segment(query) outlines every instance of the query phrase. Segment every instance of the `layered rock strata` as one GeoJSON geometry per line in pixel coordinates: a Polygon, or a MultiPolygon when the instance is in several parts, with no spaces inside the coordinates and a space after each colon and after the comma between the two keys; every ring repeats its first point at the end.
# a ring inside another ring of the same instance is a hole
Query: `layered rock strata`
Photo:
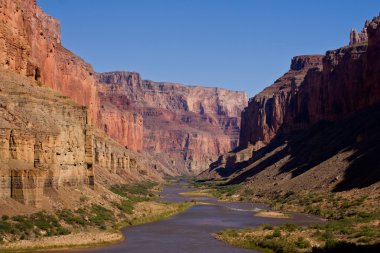
{"type": "Polygon", "coordinates": [[[154,153],[162,153],[169,156],[174,166],[183,168],[187,171],[194,173],[207,167],[210,162],[218,156],[237,146],[240,122],[240,113],[246,102],[246,95],[242,92],[231,91],[218,88],[209,88],[169,83],[160,83],[142,79],[138,73],[130,72],[97,73],[97,78],[100,85],[102,101],[106,100],[119,108],[131,108],[142,113],[144,124],[144,150],[154,153]]]}
{"type": "Polygon", "coordinates": [[[250,99],[249,103],[242,113],[240,137],[240,141],[239,145],[243,147],[247,147],[249,143],[254,144],[257,149],[269,143],[277,133],[284,122],[286,113],[289,110],[291,101],[300,88],[300,86],[303,82],[305,77],[309,70],[314,68],[319,69],[322,67],[322,55],[305,55],[303,56],[297,56],[292,59],[290,70],[268,87],[254,97],[250,99]]]}
{"type": "Polygon", "coordinates": [[[62,46],[59,21],[45,14],[37,5],[35,0],[0,0],[0,68],[8,69],[29,77],[69,97],[75,102],[88,108],[89,112],[89,124],[103,130],[107,130],[108,134],[121,144],[135,150],[141,150],[143,130],[141,122],[141,115],[136,121],[131,120],[134,116],[132,112],[102,109],[92,66],[62,46]],[[122,114],[122,117],[117,117],[122,114]]]}
{"type": "Polygon", "coordinates": [[[281,128],[285,128],[288,132],[307,128],[321,120],[337,120],[378,101],[380,97],[379,86],[376,80],[378,76],[378,56],[379,47],[377,35],[379,18],[375,18],[371,23],[367,21],[359,40],[351,40],[350,45],[336,50],[328,51],[325,56],[299,56],[293,58],[290,71],[270,86],[250,100],[248,107],[242,112],[242,123],[240,135],[240,146],[245,147],[250,143],[260,147],[269,143],[281,128]],[[369,37],[369,42],[367,42],[367,32],[369,37]]]}
{"type": "Polygon", "coordinates": [[[159,180],[166,170],[157,163],[144,159],[142,155],[136,154],[122,146],[88,124],[88,112],[86,108],[73,103],[70,99],[44,87],[38,87],[36,83],[11,72],[0,70],[0,199],[12,198],[26,205],[41,206],[43,201],[47,201],[47,192],[64,188],[94,187],[99,184],[106,185],[105,178],[111,179],[108,184],[127,182],[134,180],[150,179],[159,180]]]}
{"type": "Polygon", "coordinates": [[[240,138],[240,147],[212,164],[209,169],[203,173],[201,177],[230,177],[230,183],[248,182],[258,192],[266,192],[297,191],[314,189],[327,190],[346,190],[376,185],[380,179],[380,165],[376,154],[380,148],[379,143],[379,125],[380,81],[380,16],[368,21],[360,34],[350,35],[350,45],[334,50],[328,51],[325,56],[307,56],[297,57],[292,60],[291,70],[272,85],[250,100],[248,107],[243,111],[240,138]],[[311,65],[304,63],[304,59],[313,59],[311,65]]]}

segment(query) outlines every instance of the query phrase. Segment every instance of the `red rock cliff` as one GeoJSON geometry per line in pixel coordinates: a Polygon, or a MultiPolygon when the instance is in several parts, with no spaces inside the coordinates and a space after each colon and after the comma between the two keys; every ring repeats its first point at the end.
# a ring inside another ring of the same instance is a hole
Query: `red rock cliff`
{"type": "Polygon", "coordinates": [[[113,104],[121,107],[126,105],[142,112],[144,120],[144,149],[151,152],[167,154],[176,166],[185,167],[188,171],[196,172],[207,167],[209,163],[219,155],[237,146],[241,111],[246,104],[246,95],[242,92],[230,91],[218,88],[209,88],[169,83],[160,83],[141,79],[139,73],[127,72],[97,73],[98,81],[102,84],[104,97],[111,98],[113,104]]]}
{"type": "Polygon", "coordinates": [[[249,143],[255,144],[256,148],[259,148],[269,143],[271,139],[275,136],[284,122],[285,117],[293,96],[294,92],[298,90],[304,79],[309,69],[314,68],[321,68],[323,55],[307,55],[305,56],[297,56],[292,59],[290,70],[268,87],[254,97],[250,99],[249,103],[242,113],[242,120],[240,136],[240,146],[247,147],[249,143]]]}
{"type": "Polygon", "coordinates": [[[350,45],[334,50],[328,51],[324,57],[318,56],[295,57],[292,61],[291,70],[265,90],[250,100],[249,105],[242,114],[242,122],[239,148],[226,154],[210,165],[209,170],[203,172],[200,177],[204,178],[227,177],[232,184],[245,182],[255,194],[276,194],[280,192],[302,192],[306,190],[337,191],[368,189],[367,187],[377,188],[380,181],[380,165],[378,157],[380,150],[380,129],[379,125],[380,113],[380,17],[377,17],[367,23],[361,33],[352,32],[350,36],[350,45]]]}
{"type": "Polygon", "coordinates": [[[124,112],[116,108],[103,105],[101,109],[93,68],[80,58],[66,49],[61,45],[59,21],[45,14],[36,4],[35,0],[0,0],[0,68],[12,70],[35,79],[69,97],[78,104],[88,107],[90,114],[89,120],[92,125],[96,125],[101,129],[105,130],[105,126],[108,126],[107,133],[121,144],[135,150],[142,150],[141,142],[143,133],[141,116],[134,117],[130,112],[124,112]]]}
{"type": "Polygon", "coordinates": [[[380,18],[378,17],[367,23],[361,33],[351,32],[350,39],[350,46],[343,47],[336,50],[328,51],[325,56],[303,56],[293,58],[290,71],[270,86],[250,100],[248,107],[243,111],[240,138],[240,146],[247,147],[250,142],[258,148],[269,143],[281,128],[288,132],[307,128],[321,120],[337,120],[347,116],[356,111],[378,102],[380,98],[380,59],[380,30],[379,26],[380,18]]]}
{"type": "Polygon", "coordinates": [[[289,131],[307,128],[321,120],[335,121],[343,118],[359,110],[372,105],[380,100],[380,62],[379,58],[380,38],[380,17],[376,17],[370,22],[367,21],[360,40],[350,42],[350,46],[343,47],[336,50],[328,51],[323,59],[323,65],[322,69],[313,69],[308,72],[298,91],[292,90],[293,97],[286,119],[284,130],[289,131]],[[368,34],[368,39],[362,38],[368,34]]]}

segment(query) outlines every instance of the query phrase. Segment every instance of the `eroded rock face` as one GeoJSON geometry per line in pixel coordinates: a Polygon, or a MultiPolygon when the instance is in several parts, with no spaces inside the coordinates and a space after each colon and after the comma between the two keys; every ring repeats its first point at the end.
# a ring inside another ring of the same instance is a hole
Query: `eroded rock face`
{"type": "MultiPolygon", "coordinates": [[[[325,56],[303,56],[293,58],[290,71],[270,86],[250,100],[249,104],[242,114],[242,129],[240,135],[240,145],[245,148],[250,142],[259,148],[266,145],[277,135],[280,129],[289,132],[297,130],[306,129],[321,120],[337,120],[378,101],[380,97],[379,84],[379,34],[378,30],[379,18],[376,18],[370,22],[366,22],[365,27],[357,39],[351,39],[350,45],[336,50],[328,51],[325,56]]],[[[351,32],[351,37],[355,37],[351,32]]]]}
{"type": "Polygon", "coordinates": [[[369,21],[366,21],[365,25],[361,32],[358,32],[353,28],[350,33],[350,40],[349,45],[353,45],[363,43],[367,43],[368,39],[368,36],[367,29],[370,23],[369,21]]]}
{"type": "Polygon", "coordinates": [[[0,64],[2,68],[13,70],[21,74],[32,77],[37,80],[68,96],[80,105],[88,106],[91,113],[92,120],[96,123],[98,116],[99,101],[94,83],[93,70],[91,66],[69,51],[62,47],[60,37],[60,26],[59,21],[46,15],[36,4],[35,0],[0,0],[0,22],[1,20],[0,29],[0,53],[1,57],[0,64]]]}
{"type": "Polygon", "coordinates": [[[142,113],[144,122],[144,150],[155,153],[161,153],[166,154],[172,159],[173,165],[183,167],[194,173],[207,167],[210,162],[218,156],[237,146],[241,111],[246,103],[246,95],[242,92],[230,91],[218,88],[209,88],[170,83],[160,83],[142,79],[138,73],[130,72],[97,73],[98,82],[101,84],[102,98],[107,98],[114,106],[131,108],[142,113]]]}
{"type": "Polygon", "coordinates": [[[231,183],[247,182],[256,192],[267,193],[310,190],[335,191],[348,190],[356,188],[377,187],[380,177],[379,170],[378,153],[380,148],[379,139],[380,77],[380,16],[365,24],[364,34],[368,34],[368,41],[364,37],[340,49],[328,51],[324,57],[318,56],[306,57],[310,60],[303,61],[304,57],[292,59],[291,70],[272,85],[249,101],[249,105],[242,114],[242,123],[239,149],[232,151],[215,162],[201,176],[206,178],[215,177],[229,177],[231,183]],[[308,67],[308,63],[314,62],[308,67]]]}
{"type": "Polygon", "coordinates": [[[322,120],[335,121],[344,118],[357,111],[372,105],[380,100],[380,77],[379,73],[380,67],[379,54],[380,40],[379,42],[380,34],[379,30],[380,18],[376,17],[370,22],[366,22],[365,31],[368,31],[368,43],[363,42],[335,50],[328,51],[323,59],[323,69],[311,69],[307,74],[298,91],[293,91],[293,98],[287,114],[284,129],[288,132],[300,129],[305,129],[322,120]]]}
{"type": "Polygon", "coordinates": [[[242,113],[242,121],[240,135],[240,141],[239,145],[243,147],[247,147],[249,143],[254,144],[256,149],[264,146],[270,142],[277,133],[284,122],[285,116],[290,107],[291,101],[294,95],[298,90],[309,70],[314,68],[318,69],[322,67],[322,55],[306,55],[304,56],[297,56],[292,59],[291,64],[291,69],[280,78],[273,84],[265,89],[254,97],[250,99],[249,103],[242,113]]]}
{"type": "Polygon", "coordinates": [[[3,179],[1,192],[3,197],[11,197],[25,204],[30,204],[38,206],[42,198],[45,187],[59,188],[65,186],[80,186],[89,184],[88,165],[85,160],[85,150],[87,122],[87,112],[85,108],[74,104],[69,100],[50,91],[31,86],[28,81],[10,73],[1,72],[0,79],[1,98],[0,121],[1,146],[0,151],[0,169],[3,179]]]}
{"type": "Polygon", "coordinates": [[[116,108],[101,108],[93,67],[62,46],[59,21],[45,14],[37,5],[35,0],[0,0],[0,68],[8,69],[29,77],[69,97],[75,102],[88,108],[89,112],[89,124],[104,130],[106,124],[109,127],[107,133],[121,144],[135,150],[141,150],[143,130],[140,117],[137,121],[131,120],[133,115],[128,115],[129,112],[120,111],[116,108]],[[119,117],[120,113],[124,116],[119,117]]]}
{"type": "Polygon", "coordinates": [[[71,188],[88,187],[93,189],[97,184],[107,185],[135,180],[151,179],[158,180],[168,172],[161,164],[155,162],[122,146],[97,129],[88,124],[88,112],[86,107],[77,105],[68,98],[57,93],[46,87],[38,87],[36,82],[11,72],[0,70],[0,199],[12,198],[24,204],[40,207],[43,202],[49,202],[45,193],[54,190],[58,191],[62,188],[71,188]]]}

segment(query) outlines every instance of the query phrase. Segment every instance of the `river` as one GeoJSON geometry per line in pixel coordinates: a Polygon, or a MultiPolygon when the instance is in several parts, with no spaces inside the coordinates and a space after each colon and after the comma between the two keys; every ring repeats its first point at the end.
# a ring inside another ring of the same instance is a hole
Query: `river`
{"type": "Polygon", "coordinates": [[[256,251],[233,247],[215,239],[212,234],[228,228],[243,228],[256,226],[262,224],[278,224],[287,223],[302,224],[321,223],[321,218],[305,214],[296,213],[292,214],[292,219],[280,219],[257,217],[253,215],[256,211],[269,209],[266,205],[235,202],[220,202],[213,198],[203,197],[188,197],[179,195],[179,193],[192,190],[184,187],[184,184],[176,184],[165,187],[162,193],[160,201],[175,202],[181,202],[194,200],[211,204],[209,205],[197,205],[176,216],[156,222],[122,229],[125,239],[124,241],[113,245],[93,249],[79,250],[74,252],[93,253],[97,252],[116,253],[235,253],[254,252],[256,251]]]}

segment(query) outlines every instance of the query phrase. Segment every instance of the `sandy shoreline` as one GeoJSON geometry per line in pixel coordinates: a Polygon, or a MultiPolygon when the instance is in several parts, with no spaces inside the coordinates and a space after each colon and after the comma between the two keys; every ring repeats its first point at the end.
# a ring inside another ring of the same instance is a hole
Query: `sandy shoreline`
{"type": "Polygon", "coordinates": [[[255,216],[259,217],[272,218],[286,219],[290,219],[292,217],[288,215],[280,212],[272,211],[260,211],[255,214],[255,216]]]}
{"type": "Polygon", "coordinates": [[[73,233],[68,235],[47,237],[40,238],[36,240],[25,240],[14,242],[9,243],[0,246],[0,251],[11,252],[34,250],[36,251],[41,250],[47,251],[48,250],[68,249],[99,246],[114,243],[123,240],[124,238],[121,232],[91,231],[82,231],[84,232],[73,233]]]}
{"type": "MultiPolygon", "coordinates": [[[[121,231],[105,231],[94,229],[85,231],[75,232],[68,235],[44,237],[33,240],[22,240],[0,244],[0,252],[20,252],[31,251],[35,252],[42,251],[50,251],[66,249],[69,250],[73,250],[81,248],[92,248],[115,243],[123,240],[124,237],[121,231]]],[[[133,224],[121,222],[119,223],[120,229],[124,227],[143,224],[160,220],[176,215],[186,210],[196,203],[174,203],[171,205],[164,204],[156,202],[140,202],[135,205],[133,224]]]]}

